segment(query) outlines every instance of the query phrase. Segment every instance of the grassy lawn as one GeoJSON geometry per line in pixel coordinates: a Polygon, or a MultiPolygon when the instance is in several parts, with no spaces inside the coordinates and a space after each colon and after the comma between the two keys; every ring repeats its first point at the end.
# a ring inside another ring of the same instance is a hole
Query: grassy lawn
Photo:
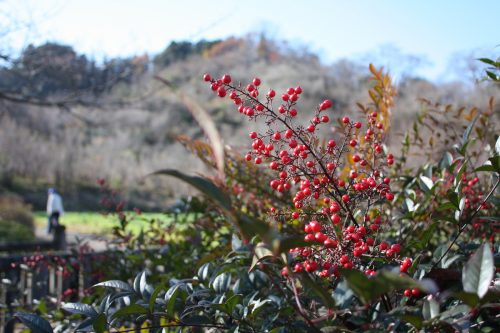
{"type": "MultiPolygon", "coordinates": [[[[113,227],[119,225],[118,217],[110,215],[106,216],[97,212],[66,212],[60,219],[60,223],[66,226],[68,232],[74,233],[97,234],[101,234],[102,235],[110,233],[113,227]]],[[[133,221],[129,224],[128,229],[137,234],[142,229],[148,226],[150,219],[158,219],[168,224],[173,221],[173,217],[162,213],[143,213],[139,216],[130,211],[129,216],[133,217],[133,221]]],[[[39,212],[34,213],[36,227],[46,228],[47,224],[47,216],[45,212],[39,212]]]]}

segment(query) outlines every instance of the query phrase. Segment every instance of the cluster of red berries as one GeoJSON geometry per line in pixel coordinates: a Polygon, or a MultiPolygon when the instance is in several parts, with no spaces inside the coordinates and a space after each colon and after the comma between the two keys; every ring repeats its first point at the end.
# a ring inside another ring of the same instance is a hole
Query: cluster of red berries
{"type": "MultiPolygon", "coordinates": [[[[376,216],[372,224],[367,214],[361,222],[354,212],[369,211],[376,204],[383,204],[385,200],[392,201],[394,196],[390,189],[390,178],[384,174],[384,168],[394,163],[394,155],[385,153],[383,144],[384,126],[377,111],[369,113],[365,124],[345,116],[340,119],[342,139],[329,138],[322,146],[316,133],[320,125],[330,123],[330,116],[327,112],[333,105],[332,100],[325,100],[318,105],[307,125],[295,124],[298,111],[297,103],[303,91],[300,86],[287,88],[278,99],[276,90],[270,89],[263,99],[259,99],[262,81],[255,77],[249,85],[234,84],[230,75],[226,74],[217,79],[206,73],[204,79],[218,97],[230,97],[239,112],[252,119],[263,117],[269,129],[266,133],[249,132],[249,137],[252,141],[251,150],[244,158],[257,164],[268,163],[268,167],[276,173],[277,177],[270,181],[270,187],[278,192],[293,191],[293,209],[288,212],[276,212],[281,215],[288,214],[294,219],[310,220],[310,216],[314,214],[315,218],[304,226],[305,241],[312,243],[309,247],[291,249],[295,256],[294,272],[317,272],[322,277],[335,276],[338,268],[364,268],[369,275],[375,272],[371,269],[363,266],[360,259],[364,255],[380,255],[399,262],[400,245],[376,241],[381,220],[380,216],[376,216]],[[348,175],[344,172],[347,167],[348,175]]],[[[271,208],[273,214],[277,209],[271,208]]]]}

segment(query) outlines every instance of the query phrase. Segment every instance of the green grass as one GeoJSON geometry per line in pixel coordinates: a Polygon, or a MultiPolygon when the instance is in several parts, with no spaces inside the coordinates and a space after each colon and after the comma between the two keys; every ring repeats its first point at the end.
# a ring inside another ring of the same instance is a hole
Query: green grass
{"type": "MultiPolygon", "coordinates": [[[[104,235],[111,233],[112,228],[119,225],[119,221],[117,215],[108,215],[106,216],[98,212],[66,212],[60,219],[60,224],[66,226],[67,232],[73,233],[96,234],[104,235]]],[[[133,218],[127,229],[131,231],[135,234],[139,234],[140,230],[147,227],[151,219],[158,219],[168,224],[173,221],[173,217],[162,213],[143,213],[139,216],[132,212],[128,212],[129,216],[133,218]]],[[[38,227],[47,228],[47,216],[45,212],[34,212],[35,224],[38,227]]]]}

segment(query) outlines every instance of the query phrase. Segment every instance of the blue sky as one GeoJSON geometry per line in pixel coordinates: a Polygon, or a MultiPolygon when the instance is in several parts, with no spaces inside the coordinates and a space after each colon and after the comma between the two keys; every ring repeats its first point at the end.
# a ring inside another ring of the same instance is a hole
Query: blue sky
{"type": "MultiPolygon", "coordinates": [[[[106,57],[127,56],[146,52],[152,54],[162,51],[172,40],[192,40],[222,38],[229,36],[239,36],[252,32],[266,32],[270,37],[287,40],[293,45],[302,45],[319,54],[326,64],[341,58],[360,59],[368,63],[372,58],[383,59],[388,50],[396,50],[402,54],[416,55],[426,60],[426,65],[418,69],[416,73],[432,79],[442,78],[455,54],[473,52],[482,56],[497,57],[500,53],[500,23],[498,19],[500,0],[376,0],[329,1],[309,0],[268,1],[254,0],[250,1],[152,0],[43,0],[2,0],[0,4],[0,12],[13,12],[17,21],[30,23],[31,27],[22,27],[10,34],[8,41],[14,50],[18,50],[30,42],[41,43],[48,40],[66,43],[98,60],[106,57]]],[[[404,71],[397,61],[387,64],[393,73],[404,71]]]]}

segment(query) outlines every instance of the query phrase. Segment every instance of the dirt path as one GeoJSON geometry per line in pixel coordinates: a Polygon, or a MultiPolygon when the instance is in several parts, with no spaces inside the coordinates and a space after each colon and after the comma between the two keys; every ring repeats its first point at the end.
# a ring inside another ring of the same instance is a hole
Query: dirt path
{"type": "MultiPolygon", "coordinates": [[[[86,243],[96,252],[103,251],[107,249],[106,244],[106,237],[99,235],[78,233],[66,232],[66,240],[68,249],[77,249],[79,245],[86,243]]],[[[37,226],[35,229],[35,235],[37,239],[42,240],[47,240],[49,241],[53,239],[52,235],[47,234],[46,228],[37,226]]]]}

